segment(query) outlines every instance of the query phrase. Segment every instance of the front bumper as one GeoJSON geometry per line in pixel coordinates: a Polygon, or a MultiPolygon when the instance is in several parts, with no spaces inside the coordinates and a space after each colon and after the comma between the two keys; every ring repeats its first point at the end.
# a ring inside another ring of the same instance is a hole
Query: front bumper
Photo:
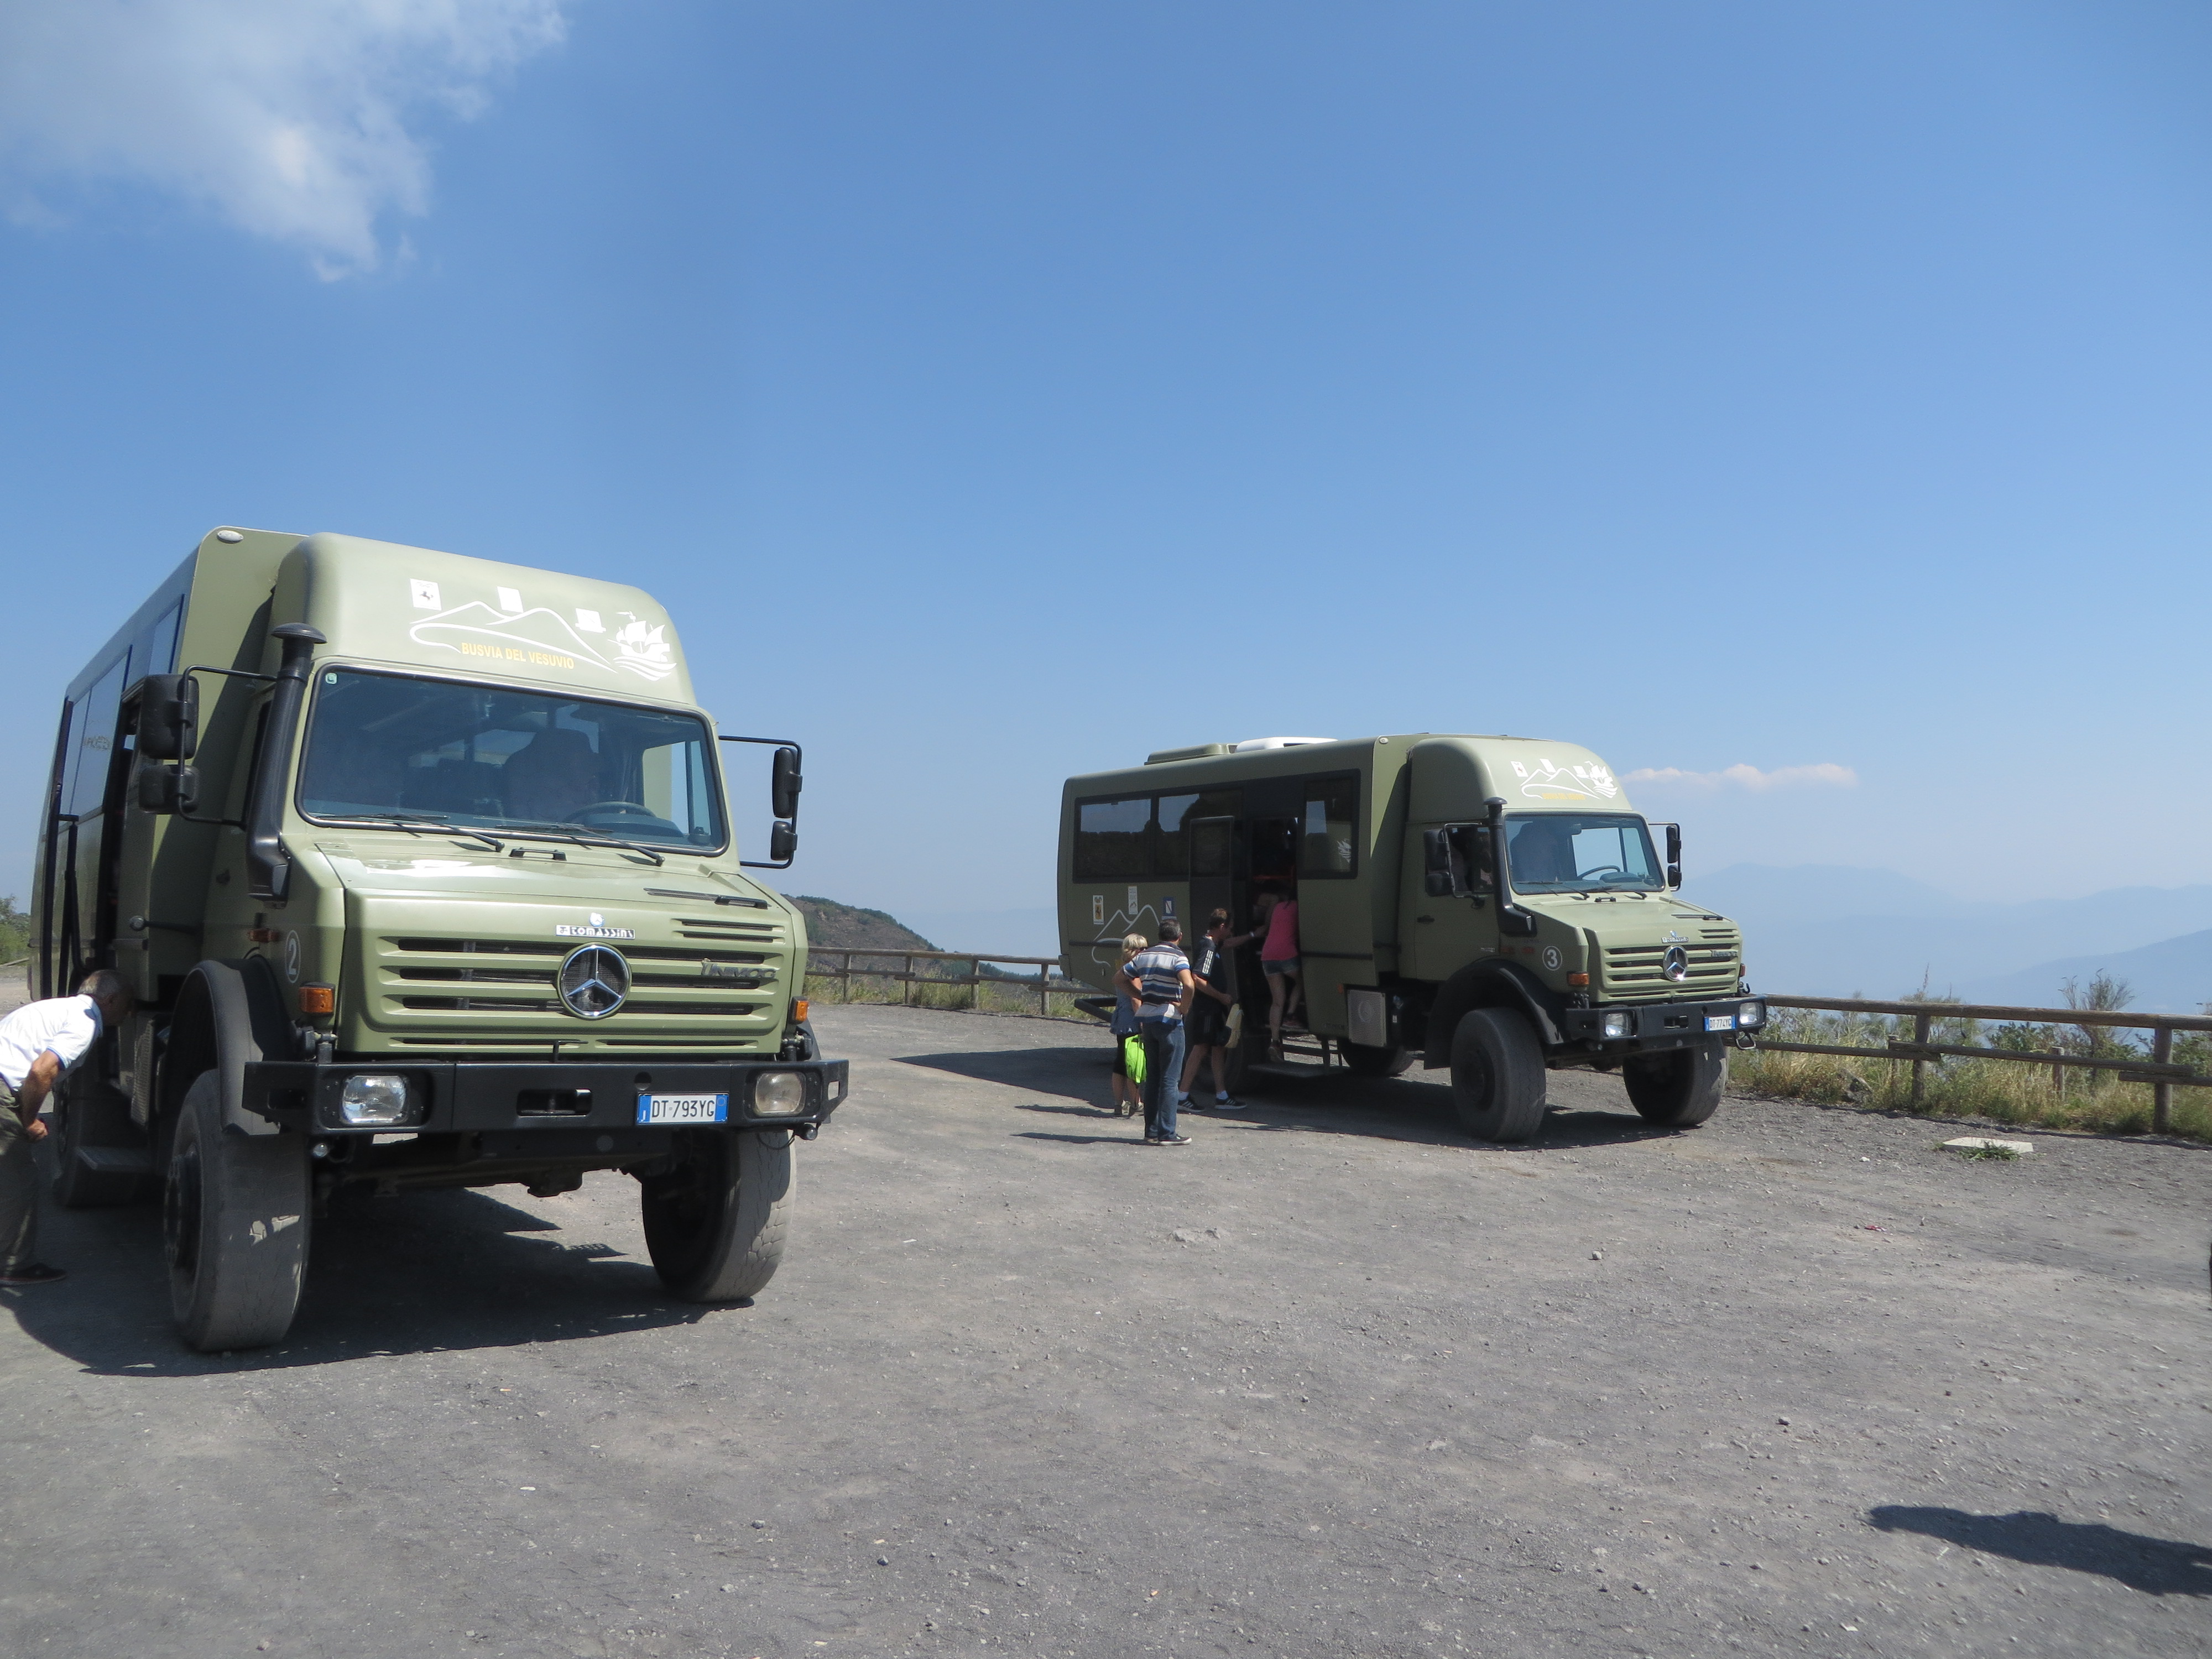
{"type": "Polygon", "coordinates": [[[522,1153],[534,1137],[583,1130],[655,1135],[670,1126],[639,1127],[639,1098],[645,1094],[728,1096],[727,1129],[791,1128],[809,1138],[847,1098],[849,1062],[842,1060],[761,1061],[740,1063],[420,1063],[394,1055],[346,1060],[248,1062],[244,1068],[243,1106],[286,1129],[321,1136],[471,1133],[498,1135],[498,1143],[522,1153]],[[339,1094],[347,1078],[362,1074],[401,1075],[408,1079],[409,1121],[350,1126],[339,1112],[339,1094]],[[753,1111],[755,1079],[767,1073],[797,1073],[806,1081],[803,1111],[763,1115],[753,1111]]]}
{"type": "Polygon", "coordinates": [[[1554,1017],[1564,1039],[1592,1050],[1607,1053],[1634,1053],[1675,1048],[1765,1028],[1767,1010],[1763,997],[1741,995],[1704,1002],[1662,1003],[1562,1009],[1554,1017]],[[1629,1030],[1625,1036],[1607,1037],[1604,1031],[1605,1020],[1627,1015],[1629,1030]],[[1747,1018],[1747,1007],[1757,1011],[1747,1018]]]}

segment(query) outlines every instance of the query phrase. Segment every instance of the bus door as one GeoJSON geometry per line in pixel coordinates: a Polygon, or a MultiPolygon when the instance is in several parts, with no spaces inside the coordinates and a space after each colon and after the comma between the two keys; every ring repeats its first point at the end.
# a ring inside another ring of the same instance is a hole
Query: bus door
{"type": "Polygon", "coordinates": [[[1249,854],[1239,834],[1240,821],[1231,816],[1194,819],[1191,823],[1190,914],[1187,924],[1193,937],[1205,930],[1208,915],[1217,908],[1226,911],[1233,921],[1246,913],[1250,903],[1249,854]]]}

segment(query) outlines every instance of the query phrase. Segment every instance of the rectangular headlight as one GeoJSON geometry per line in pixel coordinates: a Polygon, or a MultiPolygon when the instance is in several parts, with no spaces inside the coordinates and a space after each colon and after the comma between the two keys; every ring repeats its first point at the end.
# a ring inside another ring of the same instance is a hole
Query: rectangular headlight
{"type": "Polygon", "coordinates": [[[346,1125],[360,1127],[379,1127],[405,1123],[410,1118],[409,1092],[405,1076],[394,1074],[356,1074],[344,1079],[339,1095],[340,1115],[346,1125]]]}
{"type": "Polygon", "coordinates": [[[1632,1012],[1626,1011],[1604,1012],[1601,1016],[1601,1037],[1607,1039],[1626,1038],[1632,1035],[1634,1020],[1632,1012]]]}
{"type": "Polygon", "coordinates": [[[770,1072],[759,1074],[753,1084],[751,1109],[756,1116],[800,1115],[806,1110],[806,1088],[804,1075],[794,1072],[770,1072]]]}
{"type": "Polygon", "coordinates": [[[1743,1001],[1738,1011],[1738,1029],[1753,1030],[1763,1028],[1766,1018],[1766,1009],[1762,999],[1743,1001]]]}

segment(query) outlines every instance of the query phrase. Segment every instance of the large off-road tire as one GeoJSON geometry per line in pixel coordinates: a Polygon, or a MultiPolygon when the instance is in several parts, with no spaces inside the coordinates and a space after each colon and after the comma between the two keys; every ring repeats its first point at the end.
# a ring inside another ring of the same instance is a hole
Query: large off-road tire
{"type": "Polygon", "coordinates": [[[1499,1142],[1526,1140],[1540,1127],[1545,1111],[1547,1078],[1540,1041],[1522,1014],[1505,1008],[1478,1008],[1465,1014],[1453,1034],[1450,1068],[1453,1095],[1461,1126],[1475,1139],[1499,1142]]]}
{"type": "Polygon", "coordinates": [[[185,1343],[202,1352],[264,1346],[283,1337],[296,1311],[307,1259],[312,1196],[306,1142],[295,1134],[240,1135],[224,1131],[217,1074],[210,1069],[196,1079],[185,1095],[174,1129],[162,1193],[164,1243],[168,1260],[173,1314],[185,1343]]]}
{"type": "Polygon", "coordinates": [[[76,1079],[60,1091],[54,1190],[57,1200],[64,1209],[81,1209],[126,1205],[148,1195],[154,1188],[152,1163],[143,1137],[131,1120],[129,1098],[110,1085],[76,1079]]]}
{"type": "Polygon", "coordinates": [[[1390,1078],[1401,1075],[1413,1064],[1415,1054],[1402,1045],[1378,1048],[1344,1042],[1339,1045],[1346,1066],[1356,1075],[1364,1077],[1390,1078]]]}
{"type": "Polygon", "coordinates": [[[1631,1058],[1624,1064],[1621,1075],[1631,1102],[1642,1117],[1651,1123],[1674,1127],[1690,1127],[1702,1123],[1711,1116],[1723,1097],[1727,1060],[1721,1042],[1715,1041],[1662,1054],[1631,1058]]]}
{"type": "Polygon", "coordinates": [[[678,1297],[695,1302],[726,1302],[753,1297],[769,1283],[783,1255],[795,1189],[794,1139],[790,1131],[694,1131],[681,1138],[673,1170],[641,1179],[642,1217],[649,1255],[663,1282],[678,1297]]]}

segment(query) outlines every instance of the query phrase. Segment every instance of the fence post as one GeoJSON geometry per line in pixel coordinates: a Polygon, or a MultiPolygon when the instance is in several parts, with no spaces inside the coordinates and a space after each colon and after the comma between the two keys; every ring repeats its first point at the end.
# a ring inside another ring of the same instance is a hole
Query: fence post
{"type": "Polygon", "coordinates": [[[983,988],[983,976],[981,971],[982,960],[979,958],[971,961],[972,998],[971,1011],[981,1012],[983,1006],[981,993],[983,988]]]}
{"type": "MultiPolygon", "coordinates": [[[[2170,1132],[2172,1086],[2171,1081],[2161,1079],[2154,1085],[2154,1131],[2163,1133],[2170,1132]]],[[[2163,1064],[2171,1062],[2173,1036],[2172,1026],[2160,1024],[2154,1029],[2154,1057],[2155,1061],[2163,1064]]]]}
{"type": "Polygon", "coordinates": [[[1050,963],[1040,963],[1039,975],[1040,997],[1040,1016],[1049,1016],[1049,1000],[1048,982],[1050,972],[1050,963]]]}
{"type": "MultiPolygon", "coordinates": [[[[1911,1103],[1916,1111],[1921,1105],[1923,1099],[1925,1059],[1915,1058],[1912,1068],[1911,1103]]],[[[1932,1017],[1926,1012],[1915,1015],[1914,1028],[1914,1042],[1923,1046],[1931,1039],[1932,1017]]]]}
{"type": "Polygon", "coordinates": [[[909,954],[902,957],[902,1006],[911,1006],[914,983],[913,970],[913,957],[909,954]]]}

